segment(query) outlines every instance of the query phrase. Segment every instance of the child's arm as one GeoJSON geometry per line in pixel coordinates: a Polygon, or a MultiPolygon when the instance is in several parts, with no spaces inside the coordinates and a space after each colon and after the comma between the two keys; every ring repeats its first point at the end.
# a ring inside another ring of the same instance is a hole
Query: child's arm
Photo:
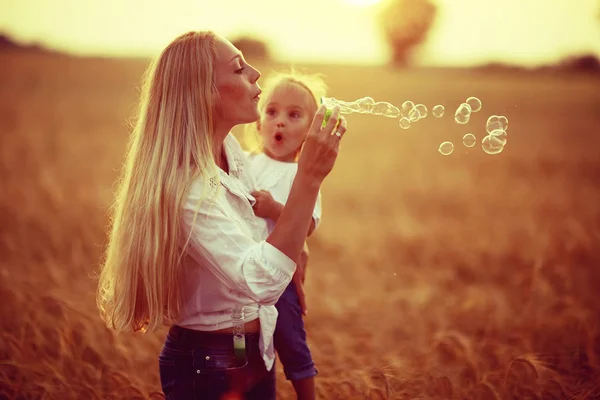
{"type": "MultiPolygon", "coordinates": [[[[267,191],[262,190],[251,194],[256,198],[256,203],[254,206],[255,215],[264,218],[269,218],[275,222],[280,218],[284,205],[274,200],[270,193],[267,191]]],[[[308,232],[307,236],[310,236],[316,227],[315,216],[313,212],[313,217],[308,232]]],[[[316,203],[319,204],[319,197],[316,203]]]]}

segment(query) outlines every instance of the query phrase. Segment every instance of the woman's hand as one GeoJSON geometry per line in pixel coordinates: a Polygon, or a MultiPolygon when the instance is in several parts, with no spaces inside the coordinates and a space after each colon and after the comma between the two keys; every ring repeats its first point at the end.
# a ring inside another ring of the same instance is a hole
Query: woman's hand
{"type": "Polygon", "coordinates": [[[319,184],[323,181],[325,177],[329,174],[333,167],[339,151],[340,142],[346,130],[346,122],[344,117],[340,117],[340,111],[338,106],[335,106],[330,117],[325,126],[321,129],[326,110],[325,106],[321,105],[314,117],[301,153],[298,163],[298,174],[304,174],[312,180],[319,184]]]}

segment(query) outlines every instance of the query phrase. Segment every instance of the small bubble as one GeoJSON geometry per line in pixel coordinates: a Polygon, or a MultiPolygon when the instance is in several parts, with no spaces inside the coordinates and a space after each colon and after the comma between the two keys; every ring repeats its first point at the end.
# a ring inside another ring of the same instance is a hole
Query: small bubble
{"type": "Polygon", "coordinates": [[[490,131],[490,136],[492,136],[500,142],[502,143],[502,147],[503,146],[506,144],[507,140],[507,132],[501,129],[497,129],[491,132],[490,131]]]}
{"type": "Polygon", "coordinates": [[[501,140],[497,139],[496,136],[488,135],[483,138],[482,143],[482,148],[485,153],[492,155],[498,154],[503,151],[504,145],[501,140]]]}
{"type": "Polygon", "coordinates": [[[352,107],[348,104],[347,103],[345,104],[339,104],[340,106],[340,113],[343,114],[351,114],[355,112],[352,107]]]}
{"type": "Polygon", "coordinates": [[[471,107],[466,103],[462,103],[457,109],[455,113],[455,121],[460,124],[465,124],[469,122],[471,113],[471,107]]]}
{"type": "Polygon", "coordinates": [[[453,152],[454,148],[454,146],[452,142],[447,141],[442,143],[441,143],[438,150],[442,155],[449,155],[453,152]]]}
{"type": "Polygon", "coordinates": [[[408,119],[412,122],[416,122],[421,118],[419,110],[415,107],[413,107],[413,109],[409,112],[408,119]]]}
{"type": "Polygon", "coordinates": [[[363,113],[361,106],[356,102],[348,102],[344,101],[331,97],[322,97],[321,100],[322,104],[326,105],[330,110],[337,105],[340,109],[340,113],[342,114],[363,113]]]}
{"type": "Polygon", "coordinates": [[[489,133],[496,130],[501,130],[506,131],[508,127],[508,119],[503,116],[493,115],[488,118],[488,119],[486,123],[486,131],[489,133]]]}
{"type": "Polygon", "coordinates": [[[499,121],[502,125],[504,131],[506,131],[508,128],[508,121],[507,117],[503,116],[499,116],[499,121]]]}
{"type": "Polygon", "coordinates": [[[445,109],[443,105],[437,105],[432,108],[432,113],[436,118],[440,118],[444,115],[445,109]]]}
{"type": "Polygon", "coordinates": [[[400,114],[400,109],[399,109],[390,103],[386,102],[378,102],[373,105],[371,113],[375,115],[380,115],[392,118],[397,118],[400,114]]]}
{"type": "Polygon", "coordinates": [[[469,133],[468,133],[463,136],[463,143],[466,147],[470,147],[469,148],[474,146],[476,142],[476,138],[473,134],[469,133]]]}
{"type": "Polygon", "coordinates": [[[423,104],[419,104],[414,107],[418,110],[420,119],[421,119],[425,118],[428,114],[428,112],[427,107],[423,104]]]}
{"type": "Polygon", "coordinates": [[[373,98],[367,96],[358,100],[356,100],[356,102],[359,106],[365,113],[369,113],[372,112],[375,102],[373,98]]]}
{"type": "Polygon", "coordinates": [[[401,107],[401,113],[402,117],[405,117],[410,119],[409,116],[410,112],[414,109],[415,106],[413,102],[409,100],[405,101],[404,101],[401,107]]]}
{"type": "Polygon", "coordinates": [[[467,104],[471,107],[471,111],[473,112],[477,112],[481,110],[482,106],[482,104],[481,100],[476,97],[469,97],[466,101],[467,104]]]}
{"type": "Polygon", "coordinates": [[[399,121],[399,126],[403,129],[409,129],[411,125],[411,121],[407,118],[406,117],[402,117],[399,121]]]}
{"type": "Polygon", "coordinates": [[[455,116],[455,122],[461,124],[466,124],[468,123],[470,119],[470,115],[464,115],[458,114],[456,115],[455,116]]]}
{"type": "Polygon", "coordinates": [[[348,103],[347,104],[348,109],[349,108],[351,112],[349,113],[362,113],[364,114],[365,112],[360,105],[355,102],[350,102],[348,103]]]}

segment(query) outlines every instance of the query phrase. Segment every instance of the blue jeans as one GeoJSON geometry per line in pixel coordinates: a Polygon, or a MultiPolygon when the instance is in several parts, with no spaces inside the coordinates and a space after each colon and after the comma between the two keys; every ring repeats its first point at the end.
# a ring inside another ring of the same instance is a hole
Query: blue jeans
{"type": "Polygon", "coordinates": [[[234,392],[240,394],[244,400],[276,400],[275,384],[275,364],[271,371],[267,371],[259,349],[259,334],[246,334],[246,363],[236,360],[233,347],[233,334],[218,334],[187,329],[174,325],[169,331],[159,357],[159,367],[161,386],[167,400],[220,400],[224,394],[234,392]]]}
{"type": "Polygon", "coordinates": [[[277,309],[279,314],[274,335],[274,345],[280,360],[284,368],[285,377],[289,380],[300,380],[316,376],[318,372],[313,361],[311,353],[306,340],[306,333],[301,309],[295,285],[293,280],[287,287],[282,295],[276,304],[277,309]]]}

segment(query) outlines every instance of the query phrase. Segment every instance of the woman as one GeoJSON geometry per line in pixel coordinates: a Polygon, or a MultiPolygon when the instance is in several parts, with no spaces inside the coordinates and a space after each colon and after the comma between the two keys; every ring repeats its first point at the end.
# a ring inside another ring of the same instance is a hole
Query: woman
{"type": "Polygon", "coordinates": [[[166,47],[146,75],[137,124],[133,132],[113,209],[112,229],[99,283],[98,304],[102,317],[117,331],[152,331],[165,324],[172,325],[159,358],[161,385],[168,399],[222,399],[225,394],[241,393],[246,399],[275,399],[275,382],[273,336],[277,315],[274,305],[292,278],[308,231],[320,186],[333,167],[346,124],[336,107],[323,130],[324,106],[317,110],[298,165],[298,171],[289,198],[273,231],[268,235],[266,221],[253,215],[253,180],[249,174],[241,147],[230,131],[234,126],[258,120],[259,73],[230,42],[210,32],[190,32],[179,37],[166,47]]]}

